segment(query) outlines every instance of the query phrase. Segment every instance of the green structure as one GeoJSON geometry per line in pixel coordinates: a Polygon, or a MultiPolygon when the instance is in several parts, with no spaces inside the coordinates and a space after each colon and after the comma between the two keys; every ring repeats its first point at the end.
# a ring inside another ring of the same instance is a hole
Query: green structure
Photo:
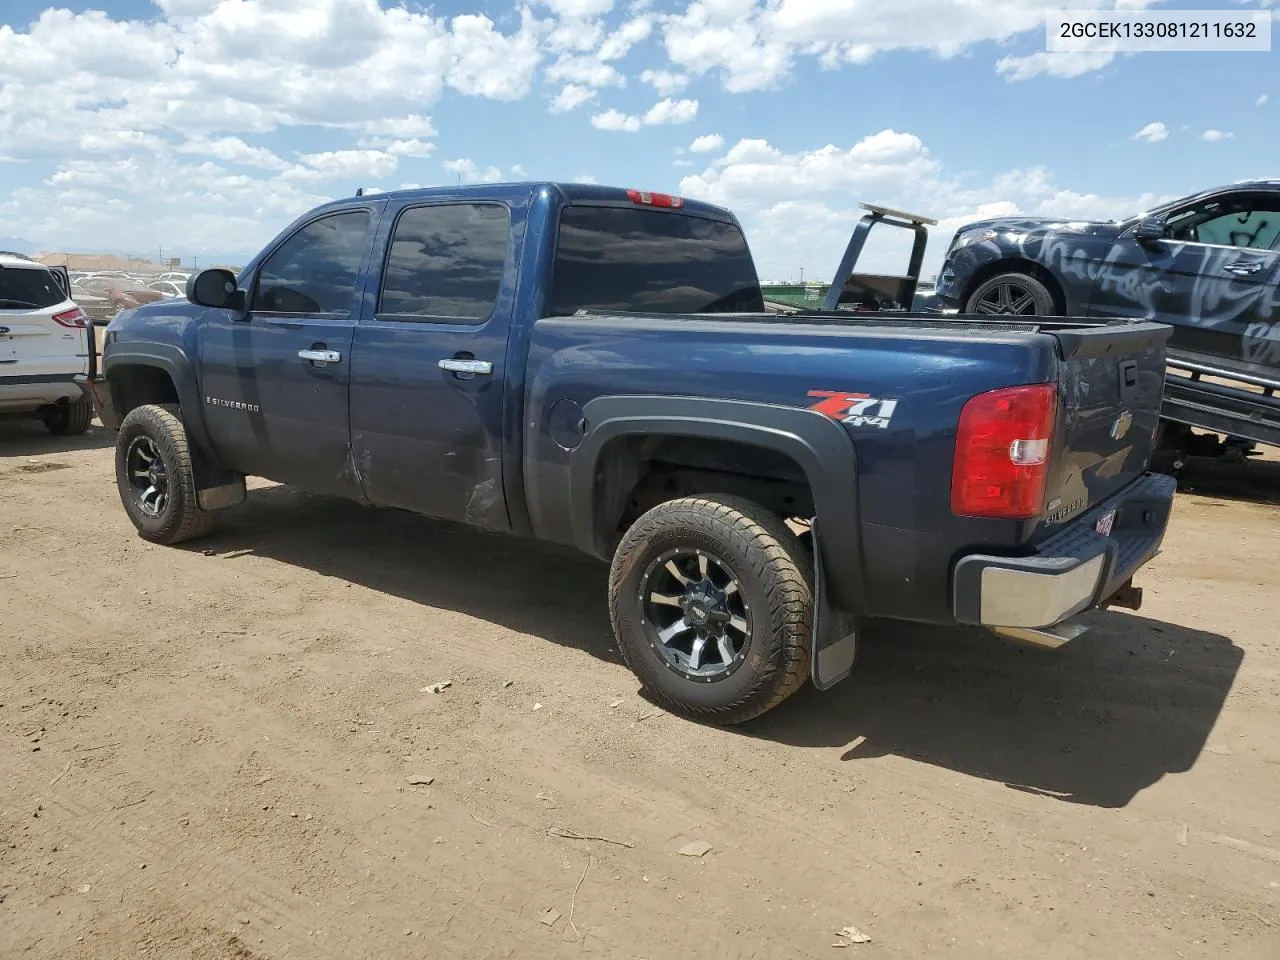
{"type": "Polygon", "coordinates": [[[761,288],[766,301],[771,301],[802,309],[821,309],[829,287],[827,283],[811,282],[813,283],[790,283],[784,284],[770,283],[762,284],[761,288]]]}

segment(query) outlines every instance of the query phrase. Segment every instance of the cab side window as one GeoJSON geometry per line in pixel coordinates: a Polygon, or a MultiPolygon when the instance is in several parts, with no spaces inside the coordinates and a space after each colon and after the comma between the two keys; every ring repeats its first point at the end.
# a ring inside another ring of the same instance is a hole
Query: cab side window
{"type": "Polygon", "coordinates": [[[1180,241],[1261,250],[1272,250],[1280,239],[1280,199],[1253,197],[1214,200],[1177,213],[1169,219],[1168,239],[1180,241]]]}
{"type": "Polygon", "coordinates": [[[509,211],[505,206],[492,203],[455,203],[406,208],[396,223],[387,259],[378,314],[391,319],[481,324],[489,318],[497,301],[507,268],[510,236],[509,211]]]}
{"type": "Polygon", "coordinates": [[[259,271],[251,309],[260,312],[295,314],[350,314],[360,265],[367,251],[371,216],[368,210],[355,210],[323,218],[301,228],[291,236],[265,260],[259,271]]]}

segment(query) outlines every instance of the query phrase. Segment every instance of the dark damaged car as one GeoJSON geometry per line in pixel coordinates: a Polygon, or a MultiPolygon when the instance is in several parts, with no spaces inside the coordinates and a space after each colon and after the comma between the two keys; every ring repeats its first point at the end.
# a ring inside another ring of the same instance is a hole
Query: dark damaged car
{"type": "Polygon", "coordinates": [[[1122,220],[1099,222],[1015,218],[986,220],[963,227],[953,239],[937,281],[937,295],[944,307],[966,313],[1144,319],[1170,324],[1174,331],[1169,347],[1170,370],[1163,413],[1167,421],[1166,442],[1185,440],[1192,426],[1246,442],[1280,445],[1280,299],[1280,179],[1243,182],[1198,193],[1122,220]]]}

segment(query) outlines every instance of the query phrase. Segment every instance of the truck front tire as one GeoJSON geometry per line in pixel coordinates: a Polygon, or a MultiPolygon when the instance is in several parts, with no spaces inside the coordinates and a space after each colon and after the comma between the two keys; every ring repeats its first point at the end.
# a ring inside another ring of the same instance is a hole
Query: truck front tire
{"type": "Polygon", "coordinates": [[[217,514],[199,509],[190,446],[176,406],[150,404],[136,407],[122,421],[116,443],[115,465],[118,491],[125,510],[142,538],[155,543],[170,545],[204,536],[213,530],[217,523],[217,514]]]}
{"type": "Polygon", "coordinates": [[[640,517],[622,538],[613,558],[610,580],[610,615],[622,656],[651,698],[667,710],[695,720],[732,726],[765,714],[801,687],[809,675],[813,607],[812,565],[805,548],[782,520],[751,501],[728,496],[686,498],[663,503],[640,517]]]}

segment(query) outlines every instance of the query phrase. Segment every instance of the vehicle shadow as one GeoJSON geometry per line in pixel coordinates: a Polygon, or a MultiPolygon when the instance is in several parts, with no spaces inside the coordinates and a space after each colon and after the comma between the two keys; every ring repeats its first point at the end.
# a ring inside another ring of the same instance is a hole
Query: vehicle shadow
{"type": "MultiPolygon", "coordinates": [[[[1243,660],[1243,652],[1225,637],[1127,614],[1091,613],[1092,630],[1059,651],[1045,651],[1005,641],[984,631],[873,622],[864,630],[853,676],[824,694],[809,686],[768,715],[736,729],[740,734],[794,746],[841,748],[847,762],[894,754],[1072,803],[1119,808],[1164,775],[1189,770],[1205,744],[1243,660]]],[[[248,503],[230,512],[222,532],[191,546],[229,556],[252,552],[431,607],[449,609],[619,663],[606,610],[607,567],[571,549],[495,535],[394,510],[374,509],[281,486],[251,491],[248,503]]]]}
{"type": "Polygon", "coordinates": [[[112,446],[115,441],[115,434],[105,429],[95,421],[86,433],[75,436],[57,436],[50,433],[40,421],[21,419],[0,419],[0,461],[10,458],[46,456],[76,451],[100,449],[112,446]]]}
{"type": "Polygon", "coordinates": [[[1280,460],[1269,457],[1253,459],[1234,463],[1202,458],[1189,457],[1185,466],[1178,474],[1179,491],[1198,495],[1269,504],[1280,504],[1280,460]]]}
{"type": "Polygon", "coordinates": [[[853,676],[823,695],[810,687],[747,729],[749,735],[797,746],[847,747],[841,759],[856,761],[893,754],[1068,802],[1111,808],[1122,807],[1166,774],[1186,771],[1195,763],[1220,713],[1243,660],[1243,651],[1227,637],[1111,610],[1087,615],[1091,630],[1056,652],[1024,646],[983,631],[876,622],[864,628],[853,676]]]}
{"type": "Polygon", "coordinates": [[[217,554],[234,555],[249,552],[328,575],[430,607],[453,610],[515,630],[583,650],[610,662],[620,662],[613,640],[606,606],[607,566],[570,548],[485,532],[392,509],[372,508],[337,498],[313,495],[286,486],[252,490],[245,504],[228,512],[219,533],[191,545],[193,549],[213,549],[217,554]]]}

